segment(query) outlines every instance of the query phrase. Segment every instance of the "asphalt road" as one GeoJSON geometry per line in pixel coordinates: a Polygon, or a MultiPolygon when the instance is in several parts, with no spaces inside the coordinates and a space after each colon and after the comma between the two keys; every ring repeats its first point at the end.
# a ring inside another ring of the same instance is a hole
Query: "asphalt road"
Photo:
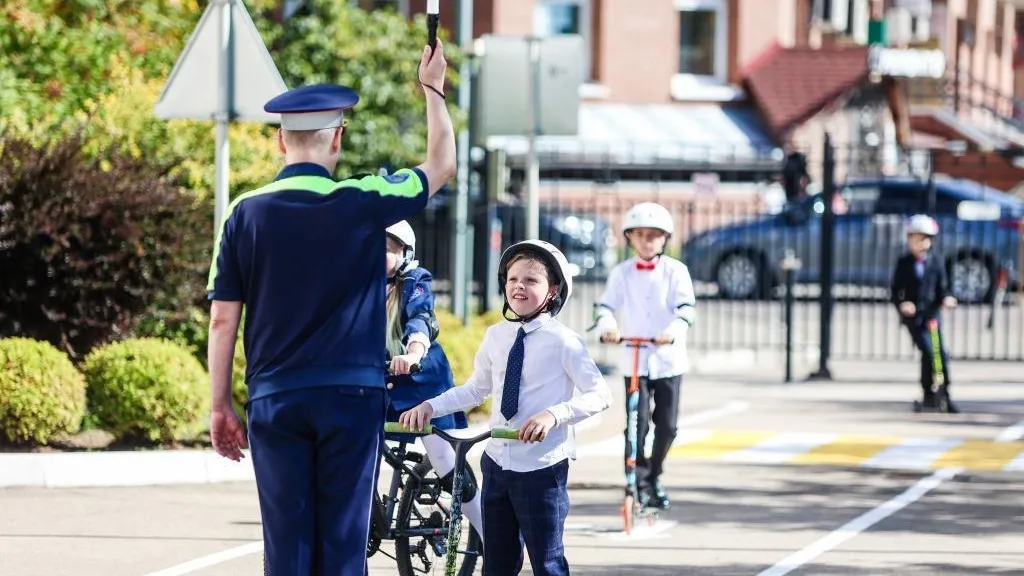
{"type": "MultiPolygon", "coordinates": [[[[615,385],[617,406],[580,434],[580,455],[571,472],[571,512],[565,541],[574,576],[633,574],[655,576],[687,574],[716,576],[849,575],[1024,575],[1024,498],[1024,444],[1019,438],[1024,432],[1024,385],[996,382],[1021,379],[1016,365],[963,365],[957,391],[964,415],[913,415],[908,408],[915,391],[912,368],[901,364],[860,364],[858,381],[783,385],[762,375],[716,380],[688,379],[678,437],[664,479],[675,505],[652,526],[641,526],[628,538],[622,533],[618,508],[621,496],[621,388],[615,385]]],[[[164,487],[0,490],[0,576],[221,576],[259,573],[260,516],[252,483],[164,487]]],[[[394,564],[380,553],[371,561],[371,575],[394,575],[394,564]]]]}

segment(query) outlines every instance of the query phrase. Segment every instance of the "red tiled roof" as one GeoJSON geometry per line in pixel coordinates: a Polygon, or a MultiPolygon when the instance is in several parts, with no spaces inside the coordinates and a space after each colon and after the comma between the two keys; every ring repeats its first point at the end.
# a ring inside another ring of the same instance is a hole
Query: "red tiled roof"
{"type": "Polygon", "coordinates": [[[771,48],[747,68],[744,81],[748,93],[759,108],[766,123],[775,137],[781,141],[785,140],[791,130],[821,110],[854,87],[865,81],[868,73],[867,47],[858,46],[834,46],[817,49],[805,48],[771,48]]]}

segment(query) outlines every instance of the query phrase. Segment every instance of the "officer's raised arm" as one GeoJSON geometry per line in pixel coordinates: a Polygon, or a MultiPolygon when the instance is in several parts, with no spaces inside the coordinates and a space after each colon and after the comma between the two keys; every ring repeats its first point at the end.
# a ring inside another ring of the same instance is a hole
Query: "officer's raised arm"
{"type": "Polygon", "coordinates": [[[419,68],[419,77],[426,98],[427,112],[427,157],[425,162],[418,167],[426,177],[429,195],[433,195],[456,174],[456,148],[454,128],[443,96],[446,66],[442,44],[439,39],[433,52],[429,46],[425,47],[419,68]]]}

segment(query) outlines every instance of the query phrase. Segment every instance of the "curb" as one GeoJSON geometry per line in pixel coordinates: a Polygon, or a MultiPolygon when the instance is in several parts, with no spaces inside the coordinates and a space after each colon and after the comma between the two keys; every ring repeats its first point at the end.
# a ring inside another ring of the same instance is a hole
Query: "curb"
{"type": "MultiPolygon", "coordinates": [[[[244,449],[245,458],[239,462],[233,462],[222,457],[212,450],[155,450],[151,451],[32,453],[0,454],[0,488],[44,487],[49,488],[114,487],[172,485],[185,485],[256,481],[250,451],[244,449]]],[[[479,434],[487,430],[487,423],[472,425],[458,434],[467,436],[479,434]]],[[[576,426],[577,432],[596,426],[601,422],[599,415],[576,426]]]]}

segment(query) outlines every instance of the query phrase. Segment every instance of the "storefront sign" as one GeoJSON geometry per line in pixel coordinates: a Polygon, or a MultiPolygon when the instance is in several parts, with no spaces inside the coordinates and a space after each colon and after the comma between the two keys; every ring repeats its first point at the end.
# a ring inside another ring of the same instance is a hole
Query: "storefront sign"
{"type": "Polygon", "coordinates": [[[869,50],[868,63],[870,72],[883,76],[914,78],[941,78],[945,75],[946,61],[944,53],[940,50],[898,49],[876,45],[869,50]]]}

